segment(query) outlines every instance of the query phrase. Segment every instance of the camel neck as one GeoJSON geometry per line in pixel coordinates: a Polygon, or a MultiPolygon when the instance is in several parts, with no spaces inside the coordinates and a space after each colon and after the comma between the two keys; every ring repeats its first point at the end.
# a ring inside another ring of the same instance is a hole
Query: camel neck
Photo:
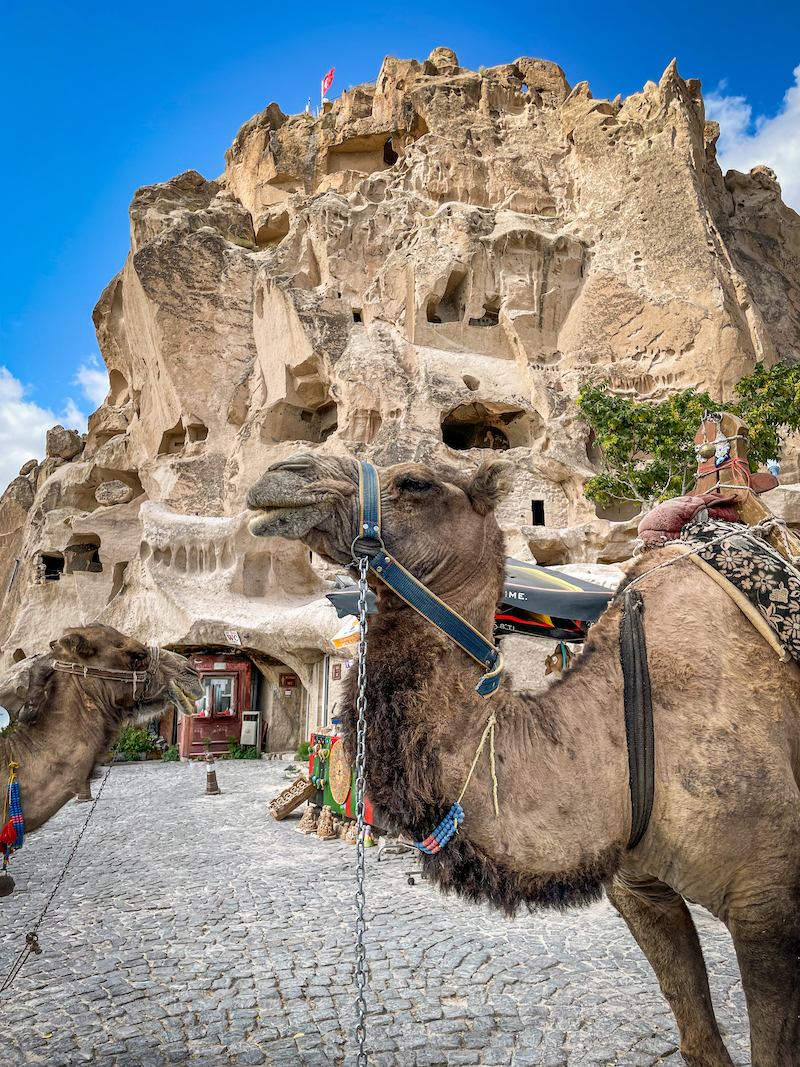
{"type": "MultiPolygon", "coordinates": [[[[371,620],[368,662],[367,792],[377,809],[416,840],[425,839],[460,794],[489,715],[496,715],[495,744],[500,816],[494,816],[488,746],[483,752],[462,802],[467,818],[457,840],[429,861],[433,875],[442,880],[451,860],[466,848],[476,871],[486,865],[505,883],[523,878],[522,872],[538,872],[527,892],[538,898],[538,885],[583,885],[588,870],[592,885],[607,874],[628,837],[630,816],[623,711],[617,700],[619,665],[615,657],[590,656],[539,697],[511,693],[507,683],[488,701],[473,693],[479,670],[470,658],[410,610],[397,610],[371,620]]],[[[349,708],[348,733],[354,728],[349,708]]],[[[489,874],[476,874],[476,894],[478,882],[489,874]]]]}

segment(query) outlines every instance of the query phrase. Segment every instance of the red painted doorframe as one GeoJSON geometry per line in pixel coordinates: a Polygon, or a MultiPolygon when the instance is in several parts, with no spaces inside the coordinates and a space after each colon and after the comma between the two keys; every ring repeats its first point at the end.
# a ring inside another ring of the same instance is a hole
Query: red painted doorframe
{"type": "Polygon", "coordinates": [[[228,753],[228,740],[233,735],[238,743],[241,739],[242,713],[250,711],[252,666],[250,660],[240,655],[232,655],[228,653],[189,655],[189,662],[200,674],[203,680],[234,676],[232,714],[221,714],[209,708],[207,717],[182,715],[178,727],[178,737],[179,753],[182,759],[205,755],[204,739],[208,738],[210,742],[210,753],[215,754],[228,753]]]}

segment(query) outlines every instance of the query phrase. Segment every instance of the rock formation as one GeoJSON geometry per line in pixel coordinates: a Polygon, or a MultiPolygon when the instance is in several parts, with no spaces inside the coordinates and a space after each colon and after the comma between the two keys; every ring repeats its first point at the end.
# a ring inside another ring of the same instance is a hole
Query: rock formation
{"type": "MultiPolygon", "coordinates": [[[[242,513],[244,494],[268,464],[304,448],[349,453],[383,464],[427,458],[474,466],[485,449],[504,449],[517,469],[516,486],[500,514],[512,552],[551,564],[619,562],[631,553],[631,514],[597,512],[582,493],[596,467],[573,399],[583,380],[608,378],[617,391],[654,399],[692,384],[723,398],[757,360],[797,359],[800,352],[800,217],[782,203],[774,174],[765,167],[723,175],[715,159],[716,124],[705,121],[700,84],[682,79],[674,65],[627,100],[594,100],[586,82],[571,88],[557,65],[531,57],[477,72],[461,68],[453,51],[439,47],[423,62],[386,57],[375,84],[359,85],[315,114],[285,115],[274,102],[240,129],[215,182],[192,171],[135,193],[130,211],[131,250],[124,267],[104,290],[93,315],[110,382],[109,396],[91,417],[85,441],[59,426],[49,433],[44,463],[26,465],[0,503],[0,569],[4,598],[0,635],[4,661],[41,649],[62,627],[96,619],[182,649],[225,647],[225,632],[235,630],[279,699],[276,670],[290,668],[311,694],[312,720],[322,689],[320,662],[339,623],[324,597],[330,573],[295,544],[251,539],[242,513]]],[[[789,457],[783,472],[797,479],[796,458],[789,457]]]]}

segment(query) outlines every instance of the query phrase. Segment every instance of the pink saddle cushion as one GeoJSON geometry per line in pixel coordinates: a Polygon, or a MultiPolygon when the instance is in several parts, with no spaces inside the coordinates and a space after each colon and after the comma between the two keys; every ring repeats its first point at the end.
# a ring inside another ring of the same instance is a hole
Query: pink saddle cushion
{"type": "Polygon", "coordinates": [[[734,495],[719,495],[713,491],[702,495],[686,496],[670,499],[658,505],[644,516],[638,527],[639,538],[644,542],[659,543],[678,539],[684,525],[693,518],[702,508],[708,508],[709,518],[740,523],[741,517],[732,502],[736,499],[734,495]]]}

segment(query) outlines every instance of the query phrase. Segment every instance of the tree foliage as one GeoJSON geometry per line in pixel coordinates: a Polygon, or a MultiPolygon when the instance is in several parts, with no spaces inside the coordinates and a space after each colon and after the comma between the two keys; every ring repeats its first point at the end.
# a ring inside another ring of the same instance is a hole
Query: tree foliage
{"type": "Polygon", "coordinates": [[[657,403],[638,402],[612,394],[609,382],[589,382],[579,393],[578,406],[594,432],[603,470],[588,482],[585,496],[605,507],[624,501],[633,501],[648,507],[660,500],[686,493],[694,481],[697,462],[693,441],[704,412],[723,410],[739,415],[749,427],[749,457],[751,469],[755,470],[769,459],[781,457],[784,432],[800,430],[800,364],[789,366],[781,362],[768,369],[759,361],[752,373],[742,378],[735,387],[738,402],[721,405],[704,392],[688,389],[657,403]]]}

